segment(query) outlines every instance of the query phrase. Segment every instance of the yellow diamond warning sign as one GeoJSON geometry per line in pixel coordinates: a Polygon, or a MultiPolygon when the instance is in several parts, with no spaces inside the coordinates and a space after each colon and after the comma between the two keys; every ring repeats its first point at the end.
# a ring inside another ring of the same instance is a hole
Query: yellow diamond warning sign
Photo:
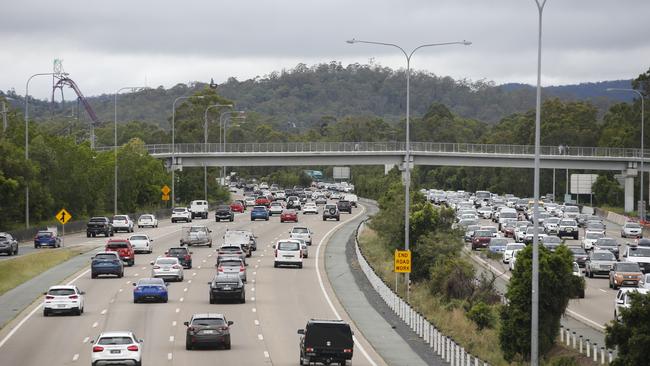
{"type": "Polygon", "coordinates": [[[161,188],[161,192],[166,196],[170,194],[169,193],[171,192],[171,189],[166,185],[165,185],[161,188]]]}
{"type": "Polygon", "coordinates": [[[394,257],[394,273],[411,273],[411,254],[410,250],[403,250],[405,251],[396,250],[394,257]]]}
{"type": "Polygon", "coordinates": [[[65,208],[62,208],[55,216],[55,217],[60,223],[64,225],[72,218],[71,214],[66,211],[65,208]]]}

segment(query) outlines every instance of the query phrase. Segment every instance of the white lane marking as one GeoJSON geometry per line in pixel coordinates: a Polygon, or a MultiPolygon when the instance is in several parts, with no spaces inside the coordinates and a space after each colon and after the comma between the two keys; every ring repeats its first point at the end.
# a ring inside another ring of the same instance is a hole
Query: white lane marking
{"type": "Polygon", "coordinates": [[[252,287],[251,290],[253,293],[255,291],[255,287],[252,287]]]}
{"type": "Polygon", "coordinates": [[[137,273],[133,276],[138,277],[139,275],[139,273],[137,273]]]}
{"type": "Polygon", "coordinates": [[[74,362],[78,360],[79,358],[79,354],[74,354],[72,360],[74,362]]]}
{"type": "Polygon", "coordinates": [[[191,278],[189,281],[188,279],[188,284],[192,283],[192,282],[191,278]]]}
{"type": "Polygon", "coordinates": [[[172,353],[168,353],[167,356],[168,360],[172,360],[173,356],[172,353]]]}
{"type": "Polygon", "coordinates": [[[83,343],[87,343],[89,341],[89,337],[85,337],[83,341],[81,342],[83,343]]]}
{"type": "Polygon", "coordinates": [[[255,297],[251,297],[251,301],[255,301],[255,297]]]}
{"type": "Polygon", "coordinates": [[[255,325],[257,326],[261,325],[260,324],[259,320],[255,319],[254,322],[255,325]]]}
{"type": "Polygon", "coordinates": [[[258,338],[259,340],[263,340],[264,339],[262,334],[258,334],[258,338]]]}
{"type": "Polygon", "coordinates": [[[258,263],[261,262],[261,259],[258,259],[257,261],[258,263]]]}
{"type": "Polygon", "coordinates": [[[123,292],[123,289],[121,288],[120,287],[119,292],[123,292]]]}
{"type": "Polygon", "coordinates": [[[184,300],[184,298],[182,297],[178,300],[181,302],[185,301],[184,300]]]}
{"type": "Polygon", "coordinates": [[[212,254],[209,254],[208,257],[212,257],[212,254]]]}
{"type": "Polygon", "coordinates": [[[182,291],[187,292],[188,290],[188,288],[184,288],[184,290],[182,291]]]}
{"type": "Polygon", "coordinates": [[[192,276],[196,276],[197,274],[195,271],[193,274],[192,272],[192,276]]]}
{"type": "Polygon", "coordinates": [[[270,358],[269,352],[268,351],[264,351],[264,357],[266,358],[270,358]]]}
{"type": "MultiPolygon", "coordinates": [[[[361,206],[364,208],[353,217],[346,221],[338,224],[327,232],[320,241],[317,247],[315,258],[315,262],[316,264],[315,268],[320,288],[328,304],[338,320],[342,319],[338,312],[334,306],[326,290],[324,284],[319,268],[319,257],[321,248],[323,243],[337,230],[343,225],[350,221],[355,219],[366,211],[365,206],[361,206]]],[[[356,336],[353,335],[354,342],[367,360],[372,366],[377,366],[377,364],[370,356],[358,340],[356,336]]]]}
{"type": "MultiPolygon", "coordinates": [[[[259,255],[262,257],[264,257],[264,254],[259,255]]],[[[259,261],[259,260],[258,259],[258,261],[259,261]]]]}
{"type": "Polygon", "coordinates": [[[254,279],[252,279],[252,283],[255,283],[257,281],[254,279]]]}
{"type": "Polygon", "coordinates": [[[129,281],[126,281],[126,283],[127,285],[131,283],[130,279],[129,281]]]}
{"type": "Polygon", "coordinates": [[[107,313],[107,309],[103,309],[101,312],[101,315],[105,315],[107,313]]]}
{"type": "Polygon", "coordinates": [[[201,261],[204,263],[206,263],[208,261],[204,259],[204,260],[201,261]]]}
{"type": "Polygon", "coordinates": [[[146,270],[146,267],[142,267],[142,270],[146,270]]]}
{"type": "Polygon", "coordinates": [[[113,297],[110,301],[110,303],[114,303],[115,299],[113,297]]]}
{"type": "Polygon", "coordinates": [[[180,311],[180,308],[176,308],[175,311],[177,313],[181,312],[180,311]]]}
{"type": "Polygon", "coordinates": [[[254,270],[253,275],[256,275],[258,273],[255,271],[254,270]]]}
{"type": "Polygon", "coordinates": [[[98,322],[94,322],[92,325],[92,328],[96,328],[98,326],[98,322]]]}
{"type": "Polygon", "coordinates": [[[201,266],[198,266],[197,269],[201,269],[201,266]]]}
{"type": "Polygon", "coordinates": [[[604,293],[607,293],[607,291],[603,289],[599,289],[601,288],[598,289],[604,293]]]}
{"type": "Polygon", "coordinates": [[[252,312],[256,312],[256,308],[252,308],[252,312]]]}
{"type": "Polygon", "coordinates": [[[173,328],[174,327],[177,325],[177,321],[173,321],[172,324],[173,328]]]}
{"type": "Polygon", "coordinates": [[[169,338],[169,342],[174,342],[174,336],[170,336],[169,338]]]}
{"type": "Polygon", "coordinates": [[[259,265],[256,264],[255,267],[256,269],[259,268],[259,265]]]}

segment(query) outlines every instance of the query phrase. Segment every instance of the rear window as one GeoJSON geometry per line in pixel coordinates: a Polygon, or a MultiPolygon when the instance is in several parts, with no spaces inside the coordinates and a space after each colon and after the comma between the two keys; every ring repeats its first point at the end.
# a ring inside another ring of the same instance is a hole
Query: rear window
{"type": "Polygon", "coordinates": [[[629,257],[650,257],[650,248],[631,248],[629,252],[629,257]]]}
{"type": "Polygon", "coordinates": [[[48,295],[59,296],[65,296],[74,295],[75,293],[76,292],[72,289],[52,289],[48,291],[48,295]]]}
{"type": "Polygon", "coordinates": [[[186,209],[184,208],[177,208],[173,209],[173,212],[180,213],[182,213],[186,211],[186,209]]]}
{"type": "Polygon", "coordinates": [[[119,336],[116,336],[112,337],[103,337],[98,340],[97,344],[102,345],[126,345],[134,343],[132,338],[131,337],[119,336]]]}
{"type": "Polygon", "coordinates": [[[137,235],[139,236],[132,236],[131,235],[130,240],[146,240],[148,239],[147,236],[141,235],[137,235]]]}
{"type": "Polygon", "coordinates": [[[221,326],[226,324],[224,319],[218,318],[194,318],[191,324],[195,326],[221,326]]]}
{"type": "Polygon", "coordinates": [[[149,219],[153,219],[153,216],[149,215],[143,215],[139,218],[143,220],[149,219]]]}
{"type": "Polygon", "coordinates": [[[116,220],[127,220],[127,217],[125,216],[117,215],[119,216],[114,216],[113,219],[116,220]]]}
{"type": "Polygon", "coordinates": [[[104,218],[92,218],[91,217],[90,222],[101,222],[103,223],[107,220],[104,218]]]}
{"type": "Polygon", "coordinates": [[[229,206],[225,205],[221,205],[217,207],[217,210],[229,210],[230,208],[229,206]]]}
{"type": "Polygon", "coordinates": [[[121,248],[128,248],[128,244],[126,243],[110,243],[105,246],[108,248],[114,249],[121,248]]]}
{"type": "Polygon", "coordinates": [[[352,334],[349,325],[345,324],[336,324],[320,323],[318,324],[312,324],[307,327],[305,337],[305,341],[311,344],[323,346],[329,343],[334,347],[342,347],[352,344],[352,334]]]}
{"type": "Polygon", "coordinates": [[[307,228],[293,228],[293,233],[307,233],[309,232],[307,228]]]}
{"type": "Polygon", "coordinates": [[[168,253],[171,255],[185,255],[187,252],[188,251],[184,248],[173,248],[168,251],[168,253]]]}
{"type": "MultiPolygon", "coordinates": [[[[37,235],[39,237],[49,237],[53,236],[53,233],[51,232],[38,232],[37,235]]],[[[5,239],[4,237],[0,237],[0,240],[5,239]]]]}
{"type": "Polygon", "coordinates": [[[156,262],[156,264],[171,265],[176,264],[177,262],[177,260],[173,259],[158,259],[156,262]]]}
{"type": "Polygon", "coordinates": [[[115,254],[103,253],[99,253],[101,254],[97,254],[94,258],[100,260],[113,260],[117,259],[117,256],[115,254]]]}
{"type": "Polygon", "coordinates": [[[301,248],[300,247],[299,243],[295,242],[279,242],[277,248],[279,249],[277,250],[293,251],[297,251],[301,248]]]}
{"type": "Polygon", "coordinates": [[[219,263],[222,265],[228,267],[240,267],[241,265],[241,261],[237,260],[224,260],[219,263]]]}
{"type": "Polygon", "coordinates": [[[635,223],[629,223],[625,224],[625,227],[628,228],[640,228],[641,226],[639,224],[635,223]]]}
{"type": "Polygon", "coordinates": [[[164,281],[162,279],[156,278],[149,278],[145,279],[142,279],[137,282],[137,285],[141,286],[144,285],[164,285],[164,281]]]}

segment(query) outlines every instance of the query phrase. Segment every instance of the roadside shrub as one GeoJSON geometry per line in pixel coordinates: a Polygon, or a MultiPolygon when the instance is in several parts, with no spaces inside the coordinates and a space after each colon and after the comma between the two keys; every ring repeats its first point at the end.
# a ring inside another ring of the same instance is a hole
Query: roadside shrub
{"type": "Polygon", "coordinates": [[[579,366],[579,364],[577,360],[573,357],[560,357],[560,358],[553,360],[550,364],[549,362],[549,366],[579,366]]]}
{"type": "Polygon", "coordinates": [[[471,263],[462,258],[448,258],[447,260],[437,263],[431,267],[431,290],[434,294],[443,296],[446,300],[453,299],[466,299],[472,295],[474,291],[474,269],[471,263]]]}
{"type": "Polygon", "coordinates": [[[496,319],[491,307],[484,302],[480,301],[471,308],[467,314],[467,317],[475,323],[479,331],[487,328],[491,328],[494,326],[496,319]]]}

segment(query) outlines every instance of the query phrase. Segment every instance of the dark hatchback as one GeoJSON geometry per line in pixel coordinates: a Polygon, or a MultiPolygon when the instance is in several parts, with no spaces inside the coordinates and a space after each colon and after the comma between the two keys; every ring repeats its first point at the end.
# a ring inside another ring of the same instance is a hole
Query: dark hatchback
{"type": "Polygon", "coordinates": [[[346,212],[350,214],[352,213],[352,206],[350,202],[351,201],[343,200],[339,200],[337,203],[337,205],[339,212],[346,212]]]}
{"type": "Polygon", "coordinates": [[[115,275],[119,278],[123,277],[124,273],[124,265],[117,252],[100,252],[95,255],[92,259],[91,266],[91,278],[96,278],[100,275],[115,275]]]}
{"type": "Polygon", "coordinates": [[[307,365],[318,362],[328,365],[334,363],[342,365],[346,365],[348,360],[352,360],[354,343],[353,338],[353,333],[349,325],[345,322],[341,320],[317,320],[313,319],[308,321],[306,327],[297,331],[301,335],[300,342],[300,361],[301,365],[307,365]]]}
{"type": "Polygon", "coordinates": [[[240,303],[245,303],[245,287],[238,273],[218,273],[210,283],[210,293],[209,291],[210,304],[215,304],[221,300],[234,300],[240,303]]]}
{"type": "Polygon", "coordinates": [[[184,247],[171,247],[166,253],[165,251],[165,256],[170,257],[175,257],[179,259],[179,263],[186,269],[192,269],[192,256],[193,252],[189,251],[189,249],[184,247]]]}
{"type": "Polygon", "coordinates": [[[231,321],[227,321],[224,315],[208,313],[206,314],[195,314],[189,322],[184,322],[184,325],[187,326],[186,335],[186,349],[191,350],[196,346],[222,345],[226,350],[231,348],[230,327],[234,323],[231,321]]]}
{"type": "Polygon", "coordinates": [[[216,208],[215,213],[215,221],[220,222],[218,221],[226,220],[232,222],[234,219],[234,213],[229,205],[220,205],[216,208]]]}
{"type": "Polygon", "coordinates": [[[586,251],[581,247],[574,246],[570,246],[569,249],[572,252],[574,260],[579,266],[584,268],[588,255],[586,251]]]}

